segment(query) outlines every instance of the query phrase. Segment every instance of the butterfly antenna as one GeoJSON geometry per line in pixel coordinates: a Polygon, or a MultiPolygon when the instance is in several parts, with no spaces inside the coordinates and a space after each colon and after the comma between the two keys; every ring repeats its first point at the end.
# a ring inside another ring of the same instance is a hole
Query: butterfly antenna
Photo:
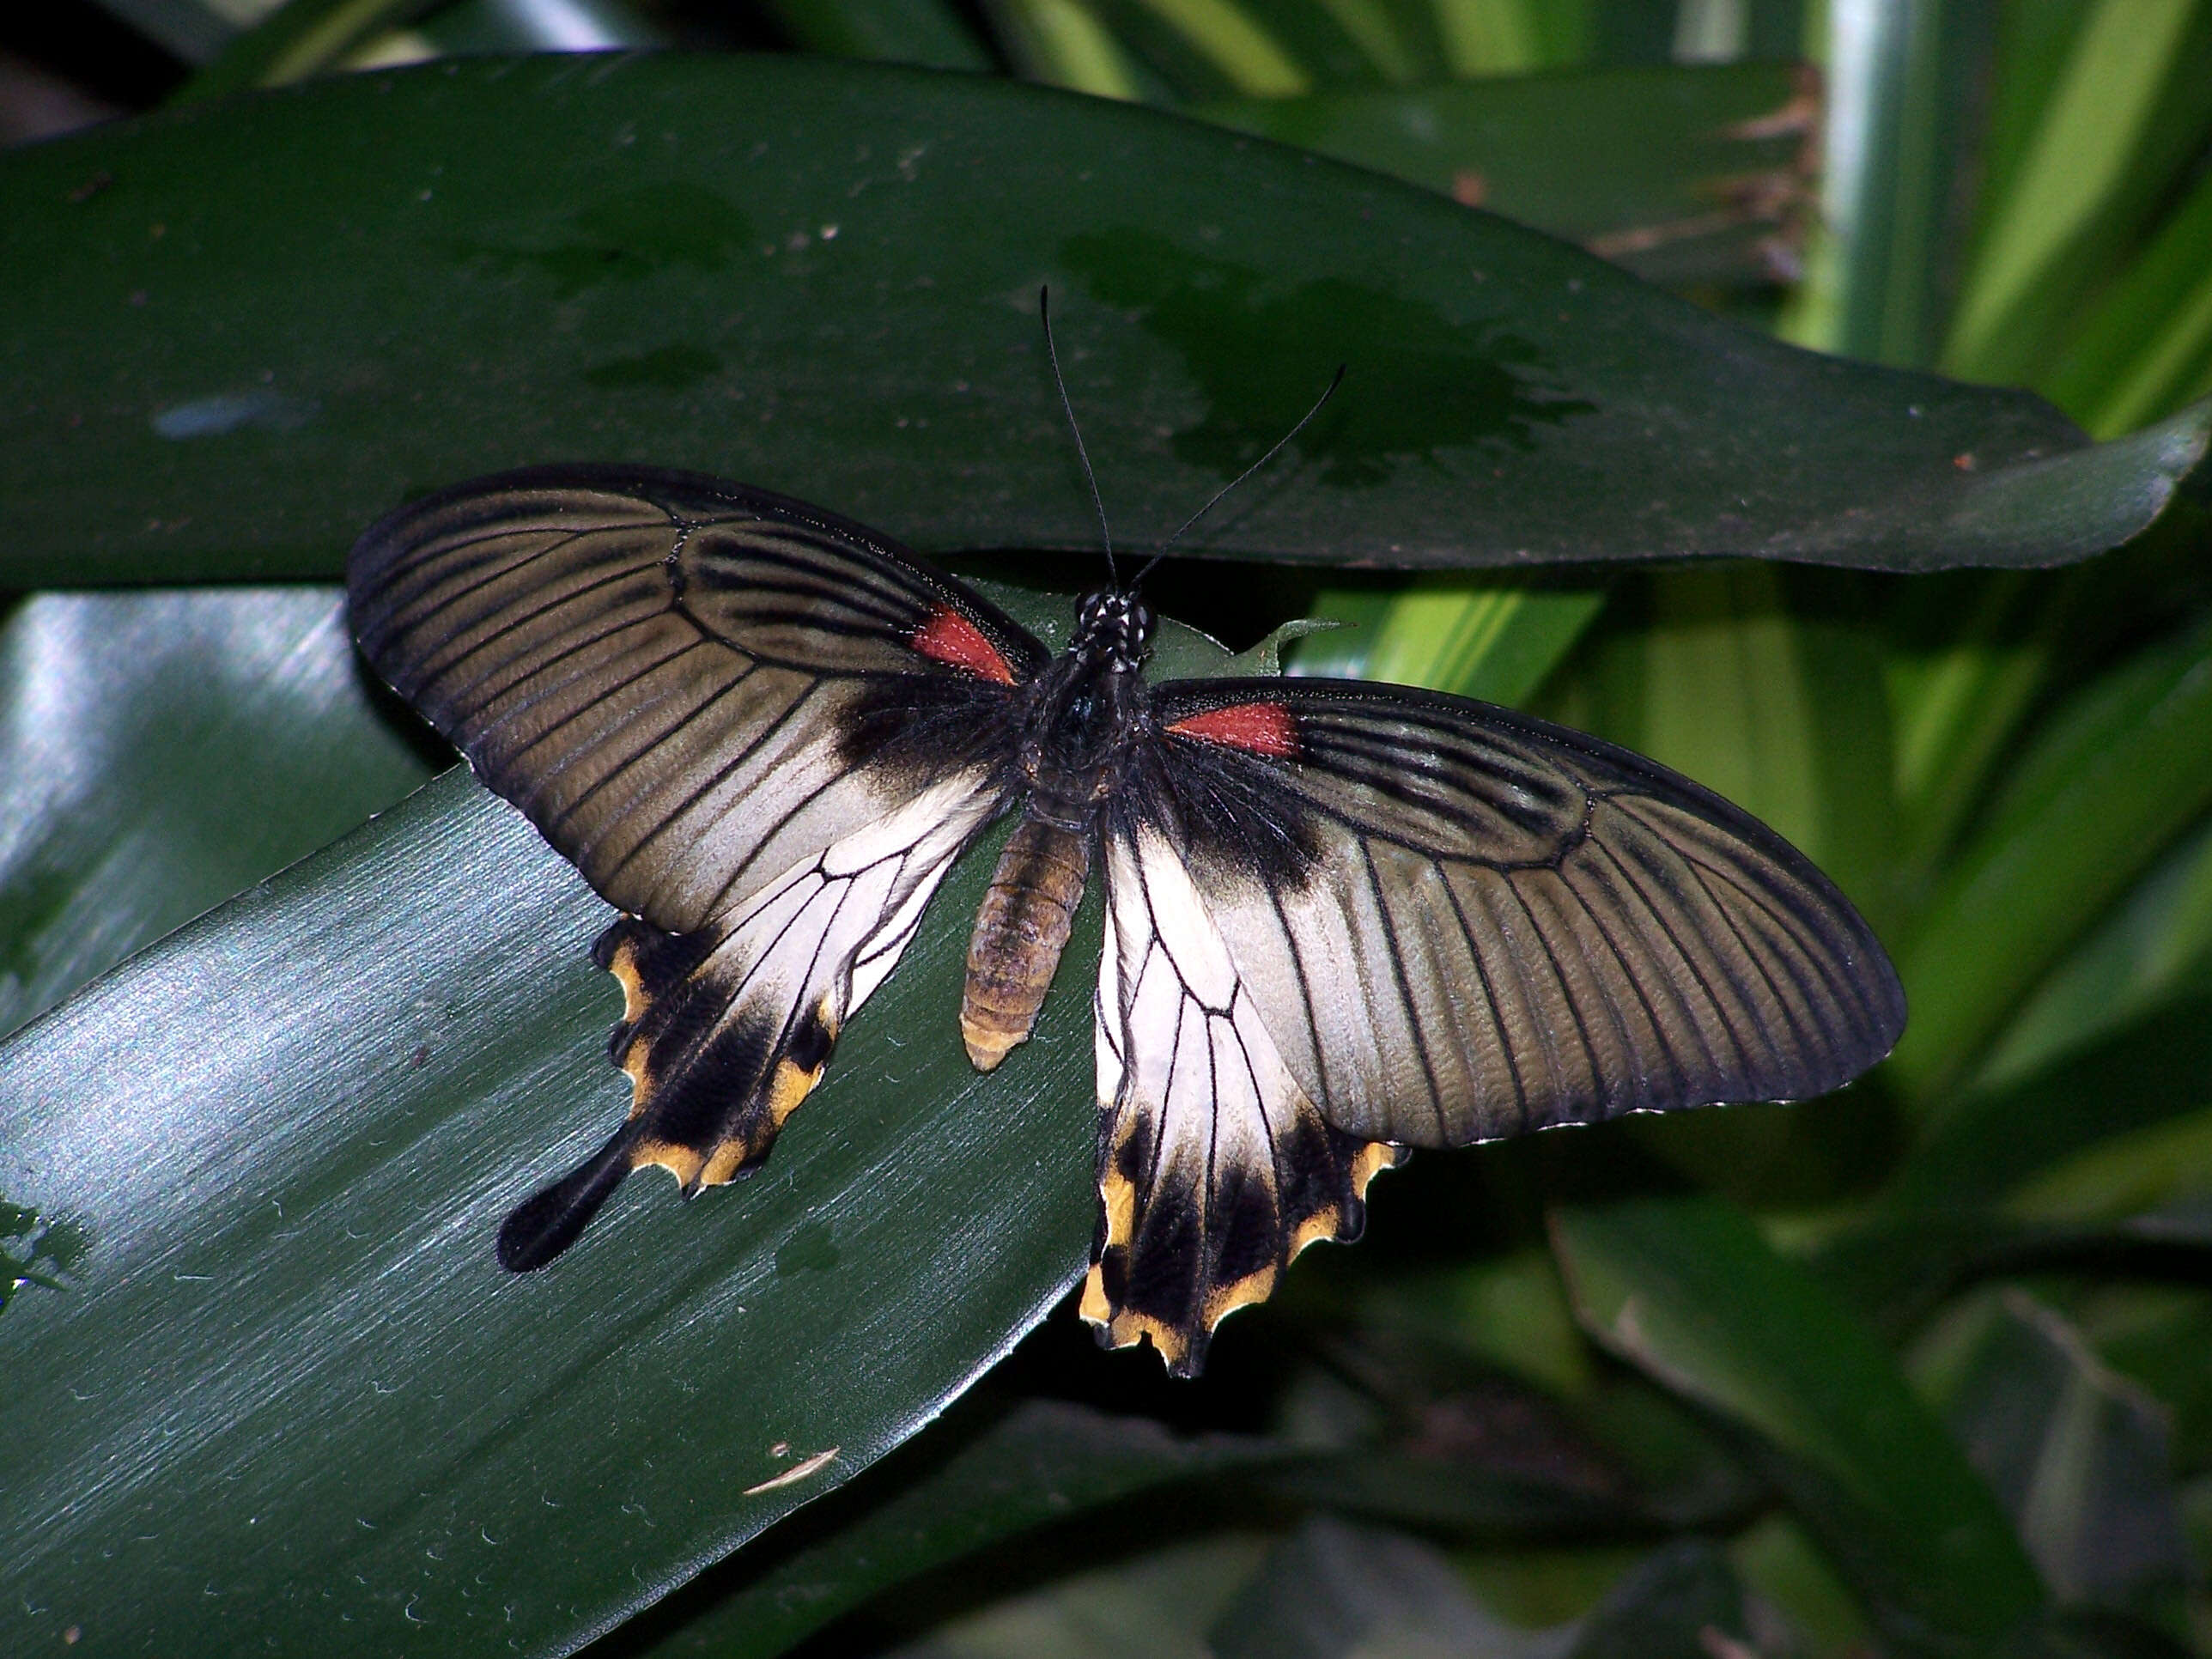
{"type": "Polygon", "coordinates": [[[1109,583],[1118,589],[1119,586],[1107,519],[1097,480],[1058,361],[1048,313],[1048,285],[1040,285],[1040,314],[1052,371],[1094,504],[1109,575],[1109,583]]]}
{"type": "Polygon", "coordinates": [[[1258,459],[1223,487],[1176,530],[1141,568],[1131,584],[1133,590],[1154,565],[1167,556],[1176,544],[1233,490],[1267,465],[1315,419],[1340,387],[1346,374],[1346,366],[1340,364],[1327,387],[1304,416],[1258,459]]]}

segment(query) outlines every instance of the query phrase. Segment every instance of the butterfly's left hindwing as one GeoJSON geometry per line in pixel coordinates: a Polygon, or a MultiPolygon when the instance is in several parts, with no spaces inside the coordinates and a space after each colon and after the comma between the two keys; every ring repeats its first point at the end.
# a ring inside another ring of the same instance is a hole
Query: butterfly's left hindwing
{"type": "Polygon", "coordinates": [[[690,475],[594,467],[534,470],[465,484],[394,514],[367,532],[349,561],[349,613],[364,654],[612,902],[629,914],[601,939],[598,960],[623,983],[627,1005],[611,1049],[633,1085],[632,1115],[592,1159],[518,1208],[501,1233],[500,1258],[517,1270],[540,1266],[566,1248],[632,1167],[668,1167],[690,1193],[757,1168],[785,1120],[820,1077],[842,1024],[890,971],[950,863],[1006,802],[1018,732],[1011,708],[1045,658],[1036,640],[978,597],[866,529],[783,498],[690,475]]]}
{"type": "Polygon", "coordinates": [[[1212,1328],[1231,1310],[1267,1298],[1291,1259],[1316,1239],[1356,1239],[1364,1224],[1364,1191],[1375,1172],[1398,1161],[1399,1149],[1334,1128],[1288,1069],[1177,848],[1158,825],[1117,810],[1108,816],[1106,937],[1096,1002],[1100,1222],[1080,1311],[1115,1347],[1149,1340],[1176,1375],[1197,1374],[1212,1328]]]}

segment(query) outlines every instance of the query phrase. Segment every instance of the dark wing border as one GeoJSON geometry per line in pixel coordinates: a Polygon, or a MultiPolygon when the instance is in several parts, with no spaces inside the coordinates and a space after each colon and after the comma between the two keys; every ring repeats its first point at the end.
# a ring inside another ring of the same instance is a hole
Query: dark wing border
{"type": "MultiPolygon", "coordinates": [[[[908,546],[863,524],[795,497],[690,470],[607,463],[553,463],[503,471],[441,487],[380,515],[358,538],[346,565],[349,593],[372,588],[389,598],[398,568],[424,539],[416,528],[450,515],[453,530],[488,529],[498,522],[495,501],[519,493],[580,487],[651,501],[670,514],[672,530],[756,514],[810,528],[870,554],[906,575],[931,599],[957,610],[979,627],[1024,682],[1040,672],[1052,654],[1030,632],[979,593],[908,546]],[[453,513],[470,502],[481,502],[487,510],[471,518],[453,513]]],[[[356,597],[349,610],[355,636],[366,641],[392,607],[366,605],[356,597]]]]}

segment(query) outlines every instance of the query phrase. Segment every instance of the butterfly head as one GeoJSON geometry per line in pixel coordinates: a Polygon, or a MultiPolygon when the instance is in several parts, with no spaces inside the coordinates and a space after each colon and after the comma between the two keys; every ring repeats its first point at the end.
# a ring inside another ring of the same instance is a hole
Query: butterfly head
{"type": "Polygon", "coordinates": [[[1139,597],[1125,591],[1107,588],[1085,596],[1079,605],[1075,635],[1070,647],[1088,659],[1101,662],[1115,672],[1132,673],[1140,669],[1150,657],[1150,641],[1154,625],[1153,613],[1139,597]]]}

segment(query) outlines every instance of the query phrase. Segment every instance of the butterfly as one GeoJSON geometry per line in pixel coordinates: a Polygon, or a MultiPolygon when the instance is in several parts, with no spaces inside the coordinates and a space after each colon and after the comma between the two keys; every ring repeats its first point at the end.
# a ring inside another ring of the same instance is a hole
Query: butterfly
{"type": "Polygon", "coordinates": [[[626,998],[610,1052],[633,1085],[629,1117],[589,1159],[518,1206],[498,1235],[501,1263],[529,1272],[562,1253],[632,1169],[659,1164],[690,1194],[755,1171],[827,1066],[841,1032],[896,966],[948,869],[998,819],[1015,819],[972,931],[959,1026],[973,1065],[988,1072],[1028,1036],[1094,871],[1103,878],[1104,938],[1095,1000],[1098,1220],[1079,1312],[1112,1347],[1149,1340],[1176,1374],[1194,1375],[1224,1316],[1266,1297],[1308,1243],[1359,1235],[1370,1180],[1407,1154],[1632,1112],[1825,1093],[1886,1055],[1905,1022],[1900,984],[1869,926],[1815,866],[1752,816],[1646,757],[1508,708],[1395,685],[1297,678],[1146,679],[1154,615],[1138,594],[1113,586],[1081,599],[1068,645],[1056,653],[974,590],[879,533],[805,503],[696,474],[604,465],[522,470],[456,486],[398,510],[365,532],[349,560],[350,621],[365,658],[621,913],[593,951],[626,998]]]}

